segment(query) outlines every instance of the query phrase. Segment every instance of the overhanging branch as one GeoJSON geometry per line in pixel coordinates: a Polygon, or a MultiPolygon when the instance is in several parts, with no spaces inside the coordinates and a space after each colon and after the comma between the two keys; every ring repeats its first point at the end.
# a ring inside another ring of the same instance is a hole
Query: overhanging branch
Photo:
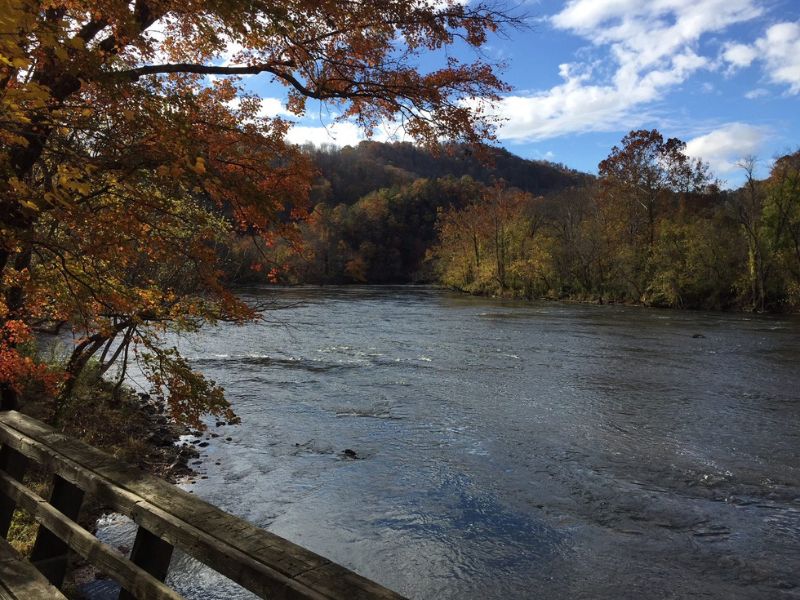
{"type": "Polygon", "coordinates": [[[280,77],[290,76],[277,67],[289,67],[291,63],[275,63],[238,66],[207,65],[192,63],[173,63],[168,64],[147,65],[115,73],[136,79],[142,76],[153,74],[186,73],[217,75],[249,75],[269,72],[280,77]]]}

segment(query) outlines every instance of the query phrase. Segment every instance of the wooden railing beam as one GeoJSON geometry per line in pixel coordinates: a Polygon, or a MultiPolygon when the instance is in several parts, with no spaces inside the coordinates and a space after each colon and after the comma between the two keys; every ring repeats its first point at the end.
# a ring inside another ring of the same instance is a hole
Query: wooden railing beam
{"type": "Polygon", "coordinates": [[[114,553],[47,503],[10,477],[0,471],[0,490],[19,503],[49,530],[103,572],[117,579],[131,593],[120,597],[146,599],[167,596],[151,595],[149,589],[168,589],[160,581],[166,576],[173,545],[262,598],[317,600],[402,600],[401,596],[327,559],[219,509],[188,493],[20,413],[12,411],[0,414],[0,442],[33,460],[71,485],[81,489],[101,504],[130,517],[140,527],[130,560],[114,553]],[[141,587],[139,578],[131,573],[141,574],[149,587],[141,587]]]}
{"type": "Polygon", "coordinates": [[[132,563],[115,550],[100,541],[93,535],[65,516],[46,501],[4,473],[0,473],[0,491],[12,499],[38,522],[67,542],[70,547],[83,558],[110,575],[138,598],[150,600],[181,600],[181,596],[145,571],[132,563]]]}

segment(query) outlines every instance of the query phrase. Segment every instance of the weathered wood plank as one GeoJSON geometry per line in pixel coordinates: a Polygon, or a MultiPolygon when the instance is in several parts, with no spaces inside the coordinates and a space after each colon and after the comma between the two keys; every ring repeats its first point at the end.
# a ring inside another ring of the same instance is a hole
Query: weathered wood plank
{"type": "Polygon", "coordinates": [[[62,539],[79,555],[113,577],[126,589],[132,592],[136,598],[159,600],[180,600],[181,596],[108,546],[99,541],[94,536],[66,517],[43,499],[4,473],[0,473],[0,491],[15,500],[18,505],[33,516],[35,520],[62,539]]]}
{"type": "Polygon", "coordinates": [[[31,563],[21,558],[5,539],[0,539],[0,599],[7,600],[66,600],[64,595],[55,587],[51,585],[31,563]]]}
{"type": "MultiPolygon", "coordinates": [[[[83,468],[71,459],[63,456],[56,450],[29,438],[23,434],[0,423],[0,438],[24,452],[47,468],[72,481],[113,509],[129,516],[140,525],[155,533],[260,596],[282,598],[325,598],[254,558],[218,540],[211,535],[188,524],[152,505],[138,496],[112,484],[95,473],[83,468]]],[[[213,511],[199,511],[200,515],[212,515],[213,511]]],[[[233,522],[241,520],[229,517],[233,522]]]]}
{"type": "MultiPolygon", "coordinates": [[[[65,577],[69,554],[69,548],[66,542],[44,527],[40,527],[37,536],[31,555],[30,560],[54,586],[60,587],[65,577]]],[[[81,488],[55,474],[50,500],[50,504],[71,520],[77,520],[84,497],[84,492],[81,488]]]]}
{"type": "Polygon", "coordinates": [[[388,592],[392,595],[386,595],[387,589],[377,583],[343,567],[335,563],[328,564],[301,574],[295,579],[329,598],[347,598],[351,600],[366,600],[399,598],[394,592],[388,592]]]}
{"type": "Polygon", "coordinates": [[[141,526],[262,597],[335,599],[366,598],[400,599],[399,595],[295,544],[226,513],[194,496],[84,444],[55,432],[43,424],[13,411],[0,414],[0,439],[95,496],[115,510],[128,515],[141,526]]]}

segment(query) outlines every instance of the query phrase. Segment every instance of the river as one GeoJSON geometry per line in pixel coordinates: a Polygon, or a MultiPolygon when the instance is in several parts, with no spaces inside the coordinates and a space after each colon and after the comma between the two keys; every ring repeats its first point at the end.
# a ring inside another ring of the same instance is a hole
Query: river
{"type": "MultiPolygon", "coordinates": [[[[417,599],[597,598],[604,599],[675,598],[765,599],[800,598],[800,322],[798,318],[654,310],[633,307],[514,302],[468,297],[424,287],[248,289],[248,299],[274,301],[284,308],[267,312],[265,322],[241,327],[223,325],[177,341],[194,366],[224,386],[243,423],[218,427],[212,421],[196,479],[184,486],[214,504],[336,561],[399,592],[417,599]]],[[[190,598],[248,598],[222,579],[182,557],[176,557],[169,580],[190,598]]],[[[114,517],[105,520],[99,536],[111,542],[129,534],[130,528],[114,517]]]]}

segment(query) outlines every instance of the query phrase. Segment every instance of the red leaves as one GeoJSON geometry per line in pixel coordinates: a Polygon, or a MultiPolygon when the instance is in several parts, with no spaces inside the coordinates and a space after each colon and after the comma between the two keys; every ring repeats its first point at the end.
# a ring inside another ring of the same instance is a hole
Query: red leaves
{"type": "Polygon", "coordinates": [[[36,384],[41,385],[47,393],[54,394],[58,384],[62,379],[61,375],[47,365],[38,363],[30,356],[25,355],[19,348],[31,339],[31,332],[29,327],[20,320],[8,320],[0,328],[0,384],[6,384],[20,393],[25,387],[36,384]]]}

